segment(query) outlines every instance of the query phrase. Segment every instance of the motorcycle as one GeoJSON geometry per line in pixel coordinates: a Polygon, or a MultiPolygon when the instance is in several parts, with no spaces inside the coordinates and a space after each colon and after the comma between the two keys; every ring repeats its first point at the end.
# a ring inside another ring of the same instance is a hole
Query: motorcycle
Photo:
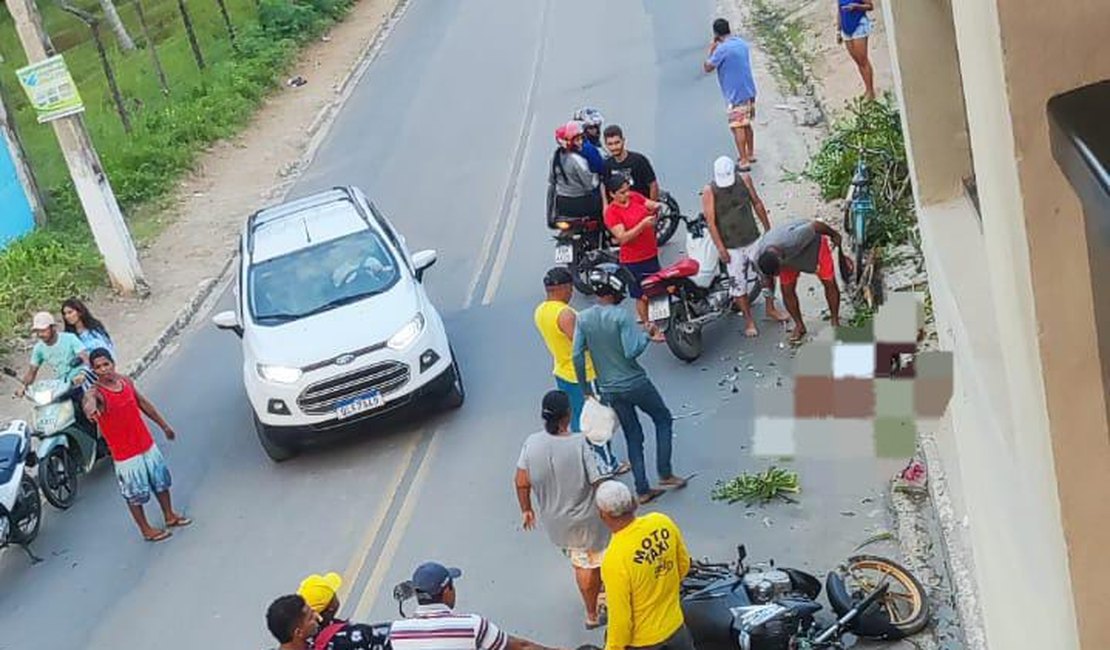
{"type": "MultiPolygon", "coordinates": [[[[75,501],[78,489],[78,476],[90,472],[97,461],[109,455],[107,446],[96,427],[78,421],[71,397],[76,389],[66,381],[54,379],[36,381],[25,391],[25,398],[32,402],[32,436],[40,441],[35,452],[38,464],[38,477],[43,496],[54,507],[63,510],[68,509],[75,501]]],[[[12,368],[4,368],[2,373],[16,379],[18,375],[12,368]]],[[[79,365],[81,360],[75,360],[75,365],[79,365]]]]}
{"type": "Polygon", "coordinates": [[[681,599],[686,622],[698,650],[815,650],[821,648],[844,649],[844,634],[879,640],[897,640],[920,632],[929,622],[929,613],[924,586],[907,570],[889,559],[866,555],[854,556],[827,576],[824,590],[837,619],[825,625],[818,624],[816,616],[823,606],[816,602],[822,586],[817,577],[796,569],[775,567],[773,560],[766,566],[747,566],[745,546],[738,546],[738,559],[733,565],[694,562],[681,587],[681,599]]]}
{"type": "Polygon", "coordinates": [[[0,430],[0,548],[14,544],[22,547],[34,563],[41,561],[29,548],[30,543],[36,538],[40,528],[42,509],[39,488],[26,470],[35,466],[37,458],[32,451],[30,429],[24,421],[13,420],[0,430]]]}
{"type": "MultiPolygon", "coordinates": [[[[686,257],[644,278],[641,284],[644,294],[648,299],[648,318],[663,332],[668,348],[679,359],[688,362],[698,359],[702,352],[702,328],[707,324],[731,313],[733,301],[731,293],[733,283],[708,232],[708,225],[703,213],[694,218],[677,217],[687,225],[686,257]]],[[[754,306],[761,289],[760,282],[755,282],[748,298],[754,306]]]]}
{"type": "MultiPolygon", "coordinates": [[[[557,232],[554,236],[556,242],[554,260],[556,264],[565,265],[571,273],[577,290],[586,295],[592,295],[593,291],[588,282],[588,274],[591,269],[603,263],[619,263],[617,248],[610,233],[600,219],[588,217],[582,218],[556,217],[552,225],[557,232]]],[[[660,193],[660,201],[665,207],[661,209],[655,224],[657,242],[661,246],[668,242],[675,232],[679,223],[683,219],[677,201],[666,191],[660,193]]]]}

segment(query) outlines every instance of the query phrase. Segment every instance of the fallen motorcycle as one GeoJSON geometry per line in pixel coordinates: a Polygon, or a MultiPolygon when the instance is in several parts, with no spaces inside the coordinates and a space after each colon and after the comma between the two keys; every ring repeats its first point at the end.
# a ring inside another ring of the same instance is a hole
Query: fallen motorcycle
{"type": "Polygon", "coordinates": [[[12,544],[21,546],[34,563],[40,561],[30,550],[29,545],[37,536],[41,522],[42,507],[38,487],[26,470],[35,466],[36,458],[32,451],[30,429],[24,421],[13,420],[0,429],[0,549],[12,544]]]}
{"type": "MultiPolygon", "coordinates": [[[[708,232],[708,226],[704,214],[693,218],[678,216],[686,225],[686,257],[643,279],[641,286],[648,301],[648,317],[664,334],[667,345],[674,356],[686,362],[693,362],[702,354],[702,330],[705,325],[733,312],[732,281],[708,232]]],[[[760,283],[755,281],[748,298],[754,306],[760,292],[760,283]]]]}
{"type": "MultiPolygon", "coordinates": [[[[78,421],[71,395],[75,389],[67,382],[55,379],[38,380],[26,389],[25,396],[32,404],[31,435],[39,440],[35,453],[38,464],[38,478],[43,497],[56,509],[68,509],[75,501],[78,489],[78,476],[90,472],[98,460],[108,455],[107,447],[94,425],[86,425],[78,421]]],[[[18,374],[11,368],[3,368],[2,372],[12,378],[18,378],[18,374]]]]}
{"type": "Polygon", "coordinates": [[[747,566],[745,546],[738,548],[738,559],[731,565],[695,561],[681,586],[682,604],[686,621],[698,650],[807,650],[845,648],[842,639],[846,632],[858,637],[882,640],[897,640],[919,632],[929,623],[929,613],[925,589],[907,569],[888,559],[867,555],[851,556],[842,566],[828,574],[825,584],[826,595],[837,619],[822,626],[815,618],[822,607],[816,600],[822,588],[818,578],[797,569],[775,567],[773,561],[766,566],[747,566]]]}

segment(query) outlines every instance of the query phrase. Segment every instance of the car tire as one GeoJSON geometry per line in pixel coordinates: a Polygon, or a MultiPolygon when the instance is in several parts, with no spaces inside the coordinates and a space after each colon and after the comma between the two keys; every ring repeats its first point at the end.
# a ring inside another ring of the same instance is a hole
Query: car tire
{"type": "Polygon", "coordinates": [[[445,375],[447,385],[442,393],[441,402],[442,407],[446,409],[456,409],[461,407],[465,401],[465,388],[457,357],[451,349],[452,363],[445,375]]]}
{"type": "Polygon", "coordinates": [[[273,461],[278,463],[286,461],[296,456],[298,452],[296,448],[288,443],[278,440],[275,429],[262,423],[255,414],[253,418],[256,432],[260,443],[267,456],[273,461]]]}

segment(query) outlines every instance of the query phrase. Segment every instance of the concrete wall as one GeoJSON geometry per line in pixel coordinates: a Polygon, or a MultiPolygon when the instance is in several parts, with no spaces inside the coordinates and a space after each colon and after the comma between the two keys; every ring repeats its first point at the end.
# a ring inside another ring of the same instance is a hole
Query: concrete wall
{"type": "Polygon", "coordinates": [[[1045,3],[1032,0],[1004,0],[948,3],[944,0],[893,0],[883,4],[888,22],[934,304],[942,341],[956,353],[957,393],[949,410],[955,434],[939,443],[945,468],[956,483],[953,502],[968,516],[965,540],[973,555],[983,621],[991,648],[1110,648],[1110,573],[1100,555],[1110,544],[1110,451],[1105,382],[1101,372],[1085,231],[1078,201],[1050,155],[1044,104],[1055,93],[1110,76],[1110,56],[1106,56],[1110,4],[1104,0],[1045,3]],[[961,196],[957,185],[971,158],[977,179],[982,219],[980,231],[972,206],[961,196]],[[1037,625],[1014,624],[1029,612],[1036,612],[1037,625]]]}

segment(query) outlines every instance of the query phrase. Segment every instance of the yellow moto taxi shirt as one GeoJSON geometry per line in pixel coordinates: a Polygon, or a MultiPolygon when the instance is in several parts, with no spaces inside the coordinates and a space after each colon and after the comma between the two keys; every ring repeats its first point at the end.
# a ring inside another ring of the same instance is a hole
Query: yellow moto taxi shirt
{"type": "MultiPolygon", "coordinates": [[[[542,336],[554,362],[553,367],[553,374],[560,379],[572,383],[578,383],[578,379],[573,365],[572,354],[573,343],[558,326],[558,316],[565,309],[573,309],[567,304],[559,301],[547,300],[538,305],[534,313],[535,324],[542,336]]],[[[591,357],[587,353],[586,364],[587,382],[593,382],[596,378],[591,357]]]]}
{"type": "Polygon", "coordinates": [[[663,642],[677,631],[684,623],[680,600],[680,584],[690,567],[690,559],[679,529],[671,519],[662,513],[650,513],[636,519],[631,525],[612,535],[603,559],[601,569],[608,609],[608,628],[605,650],[624,650],[628,647],[649,646],[663,642]]]}

